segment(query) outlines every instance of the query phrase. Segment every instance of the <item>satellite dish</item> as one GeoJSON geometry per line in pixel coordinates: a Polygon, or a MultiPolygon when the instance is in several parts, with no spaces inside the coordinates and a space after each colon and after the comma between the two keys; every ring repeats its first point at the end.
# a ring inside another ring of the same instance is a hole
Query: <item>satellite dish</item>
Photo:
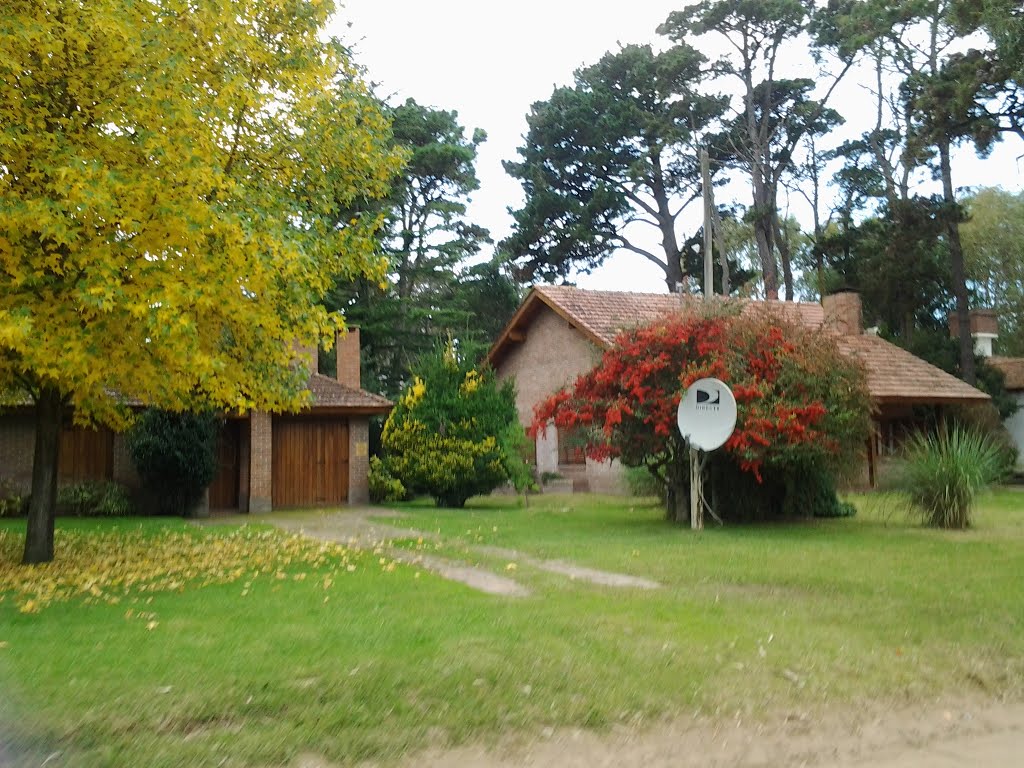
{"type": "Polygon", "coordinates": [[[693,447],[706,451],[714,450],[722,446],[734,432],[737,416],[737,408],[735,399],[729,387],[723,382],[714,378],[704,378],[696,381],[688,388],[679,405],[677,420],[679,429],[683,437],[688,440],[693,447]]]}

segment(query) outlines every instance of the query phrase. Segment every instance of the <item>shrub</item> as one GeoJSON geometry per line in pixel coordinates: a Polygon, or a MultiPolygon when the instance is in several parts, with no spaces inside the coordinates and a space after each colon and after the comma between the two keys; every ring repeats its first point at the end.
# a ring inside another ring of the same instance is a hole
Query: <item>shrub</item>
{"type": "Polygon", "coordinates": [[[657,497],[663,499],[664,485],[646,466],[625,467],[625,478],[627,487],[631,496],[640,497],[657,497]]]}
{"type": "Polygon", "coordinates": [[[902,488],[908,495],[911,509],[929,525],[942,528],[965,529],[971,525],[974,500],[979,492],[999,478],[1002,464],[998,447],[988,438],[979,432],[956,425],[948,429],[941,429],[933,434],[917,433],[907,442],[906,463],[901,481],[902,488]]]}
{"type": "Polygon", "coordinates": [[[381,503],[401,501],[407,498],[407,490],[400,480],[392,476],[379,457],[373,456],[370,460],[370,467],[368,477],[370,502],[381,503]]]}
{"type": "Polygon", "coordinates": [[[618,458],[624,465],[652,467],[664,483],[667,518],[680,521],[689,518],[689,448],[675,425],[681,393],[698,378],[715,377],[730,385],[737,402],[737,427],[727,442],[708,459],[715,510],[728,519],[763,519],[792,514],[838,513],[833,477],[861,457],[870,428],[870,401],[863,366],[840,352],[833,336],[798,324],[765,307],[740,313],[741,304],[696,303],[655,323],[621,333],[593,370],[577,379],[571,391],[560,391],[536,407],[530,433],[535,435],[552,426],[588,434],[587,456],[599,460],[618,458]],[[813,472],[813,486],[803,486],[813,472]]]}
{"type": "Polygon", "coordinates": [[[1013,474],[1018,460],[1018,450],[1013,438],[1003,422],[1004,418],[993,403],[950,408],[949,414],[953,421],[969,431],[973,431],[988,438],[997,450],[1000,468],[999,472],[1001,477],[1007,477],[1013,474]]]}
{"type": "Polygon", "coordinates": [[[215,476],[217,467],[216,444],[219,422],[213,414],[179,413],[150,409],[142,414],[127,435],[127,447],[145,489],[150,493],[159,513],[169,515],[184,515],[192,511],[215,476]]]}
{"type": "Polygon", "coordinates": [[[4,480],[0,480],[0,519],[21,516],[24,512],[24,496],[14,488],[14,486],[4,480]]]}
{"type": "Polygon", "coordinates": [[[106,481],[88,481],[61,486],[57,491],[57,515],[75,517],[105,517],[126,516],[134,514],[135,510],[127,490],[117,483],[106,481]]]}
{"type": "Polygon", "coordinates": [[[422,361],[411,385],[401,397],[386,422],[382,438],[385,466],[410,492],[430,494],[439,506],[462,508],[469,497],[490,492],[510,479],[511,456],[518,457],[519,448],[512,444],[513,426],[518,427],[513,390],[510,382],[499,388],[491,374],[470,368],[459,358],[450,340],[447,345],[422,361]]]}

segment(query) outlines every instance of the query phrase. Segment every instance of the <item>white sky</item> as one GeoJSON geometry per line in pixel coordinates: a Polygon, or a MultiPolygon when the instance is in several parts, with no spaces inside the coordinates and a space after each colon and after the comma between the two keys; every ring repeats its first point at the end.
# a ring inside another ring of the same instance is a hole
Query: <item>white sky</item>
{"type": "MultiPolygon", "coordinates": [[[[483,128],[489,136],[479,153],[477,172],[482,184],[470,207],[470,220],[489,229],[496,242],[508,234],[512,221],[506,209],[522,207],[522,191],[518,182],[505,174],[501,161],[514,158],[527,128],[525,118],[533,102],[548,99],[556,86],[571,83],[573,70],[596,62],[605,52],[627,43],[665,43],[654,31],[670,12],[684,6],[688,0],[634,0],[628,3],[605,0],[523,0],[513,3],[472,0],[338,0],[343,4],[332,31],[356,47],[356,60],[366,68],[380,95],[397,104],[410,96],[425,105],[457,111],[468,135],[476,128],[483,128]]],[[[962,151],[954,170],[957,186],[998,185],[1014,190],[1021,189],[1024,172],[1024,143],[1010,138],[985,161],[977,160],[970,149],[962,151]]],[[[664,279],[659,269],[633,254],[614,256],[592,275],[578,277],[582,287],[664,292],[664,279]]],[[[859,99],[858,89],[850,85],[832,105],[852,122],[858,110],[849,107],[859,99]]],[[[716,193],[718,203],[737,202],[749,205],[749,191],[741,182],[716,193]]],[[[867,102],[863,111],[870,115],[872,107],[867,102]]]]}

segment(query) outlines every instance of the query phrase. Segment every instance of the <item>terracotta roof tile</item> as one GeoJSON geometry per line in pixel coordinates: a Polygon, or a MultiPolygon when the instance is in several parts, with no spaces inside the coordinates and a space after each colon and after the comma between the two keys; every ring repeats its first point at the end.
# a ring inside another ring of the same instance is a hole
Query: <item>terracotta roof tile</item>
{"type": "MultiPolygon", "coordinates": [[[[877,402],[946,403],[989,400],[988,395],[893,344],[873,335],[852,336],[835,333],[841,350],[860,359],[867,370],[869,392],[877,402]]],[[[649,323],[680,309],[688,302],[697,301],[693,297],[675,294],[656,294],[586,290],[568,286],[546,286],[535,286],[524,307],[536,296],[579,327],[597,343],[606,347],[612,344],[617,333],[624,329],[649,323]]],[[[816,303],[743,301],[745,312],[765,310],[780,313],[786,318],[819,328],[826,326],[823,307],[816,303]]],[[[492,349],[490,357],[494,359],[505,340],[504,335],[492,349]]],[[[1021,359],[1020,374],[1024,378],[1024,359],[1021,359]]]]}
{"type": "Polygon", "coordinates": [[[318,373],[311,375],[307,386],[313,396],[312,409],[323,408],[350,408],[365,411],[385,413],[392,409],[393,403],[382,396],[374,394],[364,390],[351,388],[340,383],[335,379],[318,373]]]}
{"type": "MultiPolygon", "coordinates": [[[[534,286],[534,291],[546,300],[558,306],[580,326],[608,346],[614,342],[614,338],[621,330],[646,324],[678,311],[688,304],[699,300],[688,295],[585,290],[570,286],[544,286],[534,286]]],[[[821,326],[824,322],[824,312],[821,306],[815,303],[779,302],[769,303],[735,299],[743,302],[745,311],[769,307],[790,320],[802,321],[814,326],[821,326]]]]}
{"type": "Polygon", "coordinates": [[[1024,390],[1024,357],[1007,357],[993,356],[986,361],[990,364],[1003,372],[1005,379],[1005,385],[1008,390],[1024,390]]]}
{"type": "Polygon", "coordinates": [[[867,372],[869,392],[875,400],[882,402],[909,401],[920,403],[949,403],[969,401],[983,402],[990,399],[988,395],[963,381],[921,359],[904,349],[874,335],[837,335],[836,339],[840,350],[861,360],[867,372]]]}

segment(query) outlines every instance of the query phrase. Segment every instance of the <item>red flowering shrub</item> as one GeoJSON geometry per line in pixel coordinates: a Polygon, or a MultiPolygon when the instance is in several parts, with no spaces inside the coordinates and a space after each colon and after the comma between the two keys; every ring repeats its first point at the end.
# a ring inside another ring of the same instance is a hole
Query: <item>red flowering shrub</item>
{"type": "Polygon", "coordinates": [[[716,377],[730,385],[738,405],[737,429],[719,453],[760,484],[775,488],[789,484],[796,475],[816,472],[831,475],[860,452],[870,430],[870,405],[863,368],[841,354],[829,334],[790,322],[765,309],[725,307],[718,303],[666,318],[656,324],[622,332],[596,368],[578,379],[571,391],[560,391],[536,407],[531,436],[550,425],[588,430],[590,437],[586,454],[595,459],[619,458],[627,466],[645,465],[666,484],[670,518],[688,517],[686,446],[676,427],[676,414],[682,393],[695,379],[716,377]]]}

